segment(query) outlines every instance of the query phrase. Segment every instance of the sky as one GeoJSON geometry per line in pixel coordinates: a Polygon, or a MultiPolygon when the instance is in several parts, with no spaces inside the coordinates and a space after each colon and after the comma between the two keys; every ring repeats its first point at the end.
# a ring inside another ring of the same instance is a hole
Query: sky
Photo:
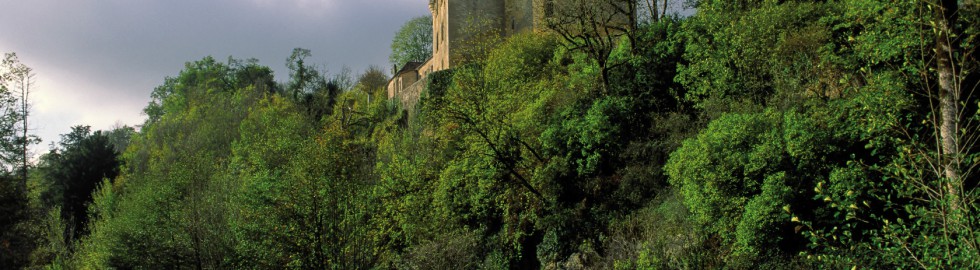
{"type": "Polygon", "coordinates": [[[56,142],[75,125],[89,125],[95,130],[109,129],[117,125],[137,125],[143,122],[142,108],[148,103],[151,91],[169,76],[176,76],[186,63],[211,56],[222,61],[230,56],[241,59],[254,58],[273,69],[278,80],[283,81],[288,74],[284,62],[294,48],[300,47],[312,50],[312,62],[323,66],[330,72],[339,72],[344,65],[350,67],[356,75],[373,64],[387,70],[391,39],[400,26],[411,18],[428,14],[428,0],[0,0],[0,53],[15,52],[22,63],[32,68],[37,77],[32,94],[33,110],[31,127],[44,141],[33,149],[36,154],[47,153],[50,143],[56,142]]]}

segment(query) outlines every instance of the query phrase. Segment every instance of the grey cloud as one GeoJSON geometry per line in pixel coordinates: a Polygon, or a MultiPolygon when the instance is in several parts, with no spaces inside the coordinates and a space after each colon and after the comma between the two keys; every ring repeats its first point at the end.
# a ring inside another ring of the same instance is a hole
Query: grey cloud
{"type": "Polygon", "coordinates": [[[38,133],[48,142],[57,140],[57,134],[68,132],[71,124],[93,124],[93,128],[108,128],[107,123],[123,120],[128,124],[137,124],[142,106],[146,104],[150,91],[162,82],[164,77],[175,75],[187,61],[193,61],[209,55],[222,59],[231,56],[238,58],[255,58],[274,69],[278,78],[283,81],[285,74],[284,61],[293,48],[302,47],[313,50],[315,61],[336,72],[344,64],[359,72],[370,65],[387,66],[390,38],[405,20],[428,13],[427,0],[103,0],[0,0],[4,15],[0,22],[0,51],[16,51],[23,62],[33,67],[37,74],[50,86],[41,85],[40,91],[53,96],[77,96],[66,93],[80,93],[93,97],[112,97],[95,108],[84,102],[59,102],[65,106],[40,119],[38,133]],[[92,119],[102,119],[103,124],[84,123],[92,119]]]}

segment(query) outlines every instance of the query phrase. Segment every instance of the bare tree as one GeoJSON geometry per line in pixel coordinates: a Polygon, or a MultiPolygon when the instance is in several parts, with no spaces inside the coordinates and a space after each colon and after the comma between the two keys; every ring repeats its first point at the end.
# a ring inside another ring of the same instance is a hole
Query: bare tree
{"type": "Polygon", "coordinates": [[[15,53],[6,53],[2,63],[2,67],[4,75],[3,80],[8,87],[7,91],[14,91],[17,108],[4,115],[10,115],[15,117],[15,121],[19,121],[19,126],[14,129],[20,134],[14,135],[14,143],[18,148],[19,155],[16,159],[16,163],[20,163],[19,174],[21,177],[20,189],[26,190],[26,183],[28,176],[28,171],[30,160],[29,146],[40,141],[37,137],[29,134],[29,125],[28,118],[30,114],[31,105],[29,101],[32,88],[35,84],[35,76],[33,69],[21,63],[15,53]]]}
{"type": "Polygon", "coordinates": [[[30,114],[31,105],[29,101],[32,86],[34,85],[34,78],[35,76],[31,68],[21,65],[22,71],[20,78],[19,86],[20,106],[21,136],[19,139],[22,154],[21,159],[22,164],[21,173],[23,184],[26,190],[26,182],[28,178],[28,168],[30,160],[30,155],[28,147],[35,140],[28,134],[29,128],[28,118],[30,114]]]}
{"type": "Polygon", "coordinates": [[[568,42],[570,49],[585,51],[598,65],[602,84],[605,89],[609,87],[609,71],[623,63],[609,63],[609,57],[621,36],[627,35],[631,41],[636,41],[633,33],[637,23],[637,2],[633,0],[569,0],[565,1],[547,1],[545,9],[545,20],[548,27],[568,42]]]}
{"type": "Polygon", "coordinates": [[[650,22],[654,22],[658,21],[662,19],[666,16],[669,5],[670,1],[666,0],[660,0],[658,3],[658,0],[639,0],[640,4],[643,4],[639,8],[643,10],[638,10],[637,16],[641,16],[640,12],[642,12],[645,20],[650,22]]]}

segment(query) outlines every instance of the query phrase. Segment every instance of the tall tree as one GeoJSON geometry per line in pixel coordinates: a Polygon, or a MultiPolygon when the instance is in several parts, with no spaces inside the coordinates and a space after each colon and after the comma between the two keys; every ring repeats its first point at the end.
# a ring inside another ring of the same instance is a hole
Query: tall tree
{"type": "Polygon", "coordinates": [[[0,265],[7,265],[15,268],[25,263],[27,256],[32,244],[22,223],[28,218],[27,203],[27,165],[29,161],[27,157],[27,146],[30,141],[21,131],[21,122],[27,119],[21,113],[27,109],[21,105],[27,103],[26,97],[33,82],[33,75],[30,68],[20,62],[15,53],[6,53],[0,65],[0,265]],[[18,99],[23,94],[23,100],[18,99]]]}
{"type": "Polygon", "coordinates": [[[295,48],[286,63],[290,77],[285,89],[287,96],[302,107],[314,121],[318,121],[322,117],[331,113],[338,96],[352,85],[351,70],[347,67],[342,68],[341,72],[330,78],[324,69],[317,65],[308,63],[307,59],[312,56],[310,50],[302,48],[295,48]]]}
{"type": "Polygon", "coordinates": [[[337,86],[340,91],[347,91],[351,89],[355,84],[354,78],[353,77],[353,73],[350,67],[345,65],[341,68],[340,72],[333,75],[329,82],[337,86]]]}
{"type": "Polygon", "coordinates": [[[50,206],[60,206],[61,212],[61,219],[68,223],[66,227],[67,232],[77,232],[83,234],[88,218],[87,206],[92,200],[92,193],[105,178],[112,179],[118,175],[120,162],[109,132],[98,131],[92,132],[89,126],[75,126],[70,133],[63,135],[57,147],[43,157],[45,167],[40,170],[49,186],[48,190],[42,196],[50,206]]]}
{"type": "Polygon", "coordinates": [[[939,90],[938,88],[940,118],[939,131],[941,143],[941,158],[942,174],[946,179],[946,189],[951,198],[951,207],[954,212],[961,211],[962,203],[959,197],[963,190],[962,171],[963,159],[959,132],[961,128],[961,116],[962,76],[958,70],[956,59],[960,53],[957,39],[962,32],[957,28],[958,0],[941,0],[934,3],[931,8],[935,13],[932,24],[936,39],[934,51],[939,90]]]}
{"type": "Polygon", "coordinates": [[[129,144],[131,139],[136,135],[136,128],[126,125],[121,126],[115,125],[108,131],[103,133],[108,136],[110,142],[113,146],[117,153],[121,153],[125,151],[129,144]]]}
{"type": "Polygon", "coordinates": [[[405,23],[395,35],[392,41],[391,47],[392,51],[389,60],[395,69],[399,68],[409,62],[421,62],[426,60],[432,56],[433,36],[432,20],[431,16],[420,16],[412,19],[405,23]]]}
{"type": "Polygon", "coordinates": [[[28,171],[30,159],[29,146],[40,141],[37,137],[29,134],[29,130],[28,119],[31,105],[29,100],[32,88],[35,84],[35,76],[33,69],[20,62],[15,53],[6,53],[2,62],[2,69],[4,73],[4,83],[8,85],[8,89],[16,100],[16,107],[10,116],[15,116],[15,121],[19,122],[17,127],[14,128],[17,134],[14,135],[14,143],[17,148],[16,165],[19,166],[18,173],[20,177],[20,188],[26,192],[26,184],[28,176],[28,171]]]}
{"type": "Polygon", "coordinates": [[[308,92],[312,92],[309,87],[314,84],[315,79],[321,77],[317,70],[316,66],[307,64],[306,59],[313,56],[310,50],[302,48],[295,48],[286,61],[286,65],[290,72],[289,73],[290,79],[285,88],[288,94],[295,96],[301,93],[308,92]]]}

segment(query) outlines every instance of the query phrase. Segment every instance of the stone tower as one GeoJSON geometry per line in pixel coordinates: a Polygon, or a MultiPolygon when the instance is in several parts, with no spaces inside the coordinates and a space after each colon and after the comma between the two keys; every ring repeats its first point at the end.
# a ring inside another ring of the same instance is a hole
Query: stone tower
{"type": "MultiPolygon", "coordinates": [[[[388,84],[388,98],[400,100],[405,108],[412,108],[420,96],[428,75],[433,72],[449,69],[459,65],[464,61],[467,54],[483,48],[481,40],[488,37],[508,36],[525,31],[547,31],[546,21],[561,12],[556,12],[557,5],[561,0],[429,0],[429,7],[433,20],[433,30],[432,57],[423,62],[410,62],[397,71],[388,84]]],[[[611,18],[625,25],[634,22],[630,17],[636,14],[611,18]]],[[[596,2],[597,6],[603,2],[596,2]]]]}
{"type": "Polygon", "coordinates": [[[540,17],[535,14],[536,6],[543,6],[544,0],[430,0],[429,5],[433,20],[433,52],[432,60],[422,67],[422,77],[431,72],[447,69],[459,64],[460,51],[466,47],[468,42],[478,42],[472,40],[483,34],[491,33],[508,36],[523,31],[543,28],[540,17]]]}
{"type": "Polygon", "coordinates": [[[474,50],[473,45],[486,35],[498,35],[509,36],[523,31],[540,30],[545,29],[544,20],[553,1],[558,0],[429,0],[429,7],[433,20],[433,52],[431,58],[421,63],[409,63],[396,72],[388,85],[388,95],[390,99],[400,98],[407,107],[417,98],[427,75],[433,72],[449,69],[460,64],[467,50],[474,50]]]}

